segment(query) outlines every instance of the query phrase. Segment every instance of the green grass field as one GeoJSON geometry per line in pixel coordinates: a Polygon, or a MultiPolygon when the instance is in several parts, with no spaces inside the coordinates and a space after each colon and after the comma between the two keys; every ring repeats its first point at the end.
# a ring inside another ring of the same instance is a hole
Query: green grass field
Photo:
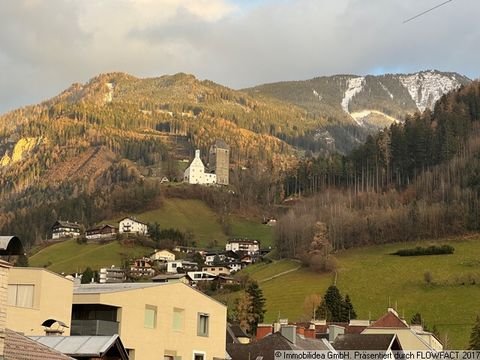
{"type": "MultiPolygon", "coordinates": [[[[429,243],[387,245],[348,250],[337,254],[339,265],[337,276],[337,285],[343,294],[349,294],[357,312],[359,319],[375,319],[381,316],[389,306],[396,307],[399,313],[409,321],[415,312],[420,312],[429,327],[436,325],[443,337],[448,336],[448,347],[466,348],[475,316],[480,313],[480,284],[472,285],[445,285],[458,277],[473,275],[480,276],[480,238],[466,240],[453,240],[447,242],[455,247],[455,253],[451,255],[412,257],[393,256],[388,254],[400,249],[429,243]],[[427,284],[424,280],[424,272],[431,272],[433,284],[427,284]]],[[[281,261],[270,264],[258,264],[246,269],[242,273],[247,273],[253,278],[259,281],[267,301],[267,310],[265,321],[273,321],[279,317],[294,320],[305,319],[304,308],[305,297],[312,294],[323,295],[326,289],[335,280],[335,274],[315,274],[303,268],[268,281],[261,280],[295,266],[287,261],[281,261]]],[[[237,293],[226,299],[230,305],[237,293]]]]}
{"type": "MultiPolygon", "coordinates": [[[[218,248],[223,248],[229,236],[224,233],[217,214],[203,202],[199,200],[170,198],[164,200],[162,207],[154,210],[138,214],[131,214],[142,221],[148,223],[158,222],[162,228],[174,228],[184,231],[192,231],[197,247],[208,247],[216,242],[218,248]]],[[[231,216],[231,237],[245,237],[257,239],[261,241],[261,246],[266,247],[271,246],[273,242],[273,233],[272,228],[264,225],[258,221],[231,216]]],[[[116,219],[104,222],[108,223],[114,223],[120,219],[116,219]]]]}
{"type": "Polygon", "coordinates": [[[273,246],[273,231],[272,227],[264,225],[259,221],[257,221],[241,218],[232,217],[231,222],[231,229],[232,237],[242,237],[256,239],[260,241],[260,245],[262,249],[267,248],[273,246]]]}
{"type": "Polygon", "coordinates": [[[102,245],[96,244],[79,244],[74,240],[67,240],[67,241],[49,246],[39,251],[29,258],[29,265],[33,267],[45,267],[53,271],[61,273],[62,272],[68,273],[81,272],[88,266],[97,271],[100,267],[108,267],[114,264],[118,266],[122,264],[122,259],[138,257],[151,253],[152,249],[136,245],[128,246],[122,245],[117,241],[102,245]]]}

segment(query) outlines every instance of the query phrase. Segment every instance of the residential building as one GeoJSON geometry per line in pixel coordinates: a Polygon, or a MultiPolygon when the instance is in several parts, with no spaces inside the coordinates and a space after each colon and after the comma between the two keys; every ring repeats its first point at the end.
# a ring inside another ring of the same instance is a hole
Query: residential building
{"type": "Polygon", "coordinates": [[[185,260],[176,260],[174,261],[168,261],[167,264],[167,270],[166,268],[167,273],[179,273],[178,269],[179,271],[180,269],[180,273],[184,273],[188,271],[198,270],[198,265],[197,263],[185,260]]]}
{"type": "Polygon", "coordinates": [[[230,165],[229,160],[230,148],[222,139],[217,139],[215,143],[210,147],[209,152],[209,169],[216,174],[217,184],[224,185],[229,185],[229,175],[230,165]]]}
{"type": "MultiPolygon", "coordinates": [[[[302,350],[319,350],[330,351],[335,354],[336,352],[332,345],[325,339],[316,339],[313,337],[308,337],[297,332],[296,326],[292,325],[284,325],[276,332],[257,341],[245,344],[233,342],[234,343],[227,343],[227,351],[232,360],[250,360],[254,359],[271,360],[275,360],[275,351],[302,350]]],[[[331,357],[333,359],[339,357],[331,357]]]]}
{"type": "Polygon", "coordinates": [[[425,331],[420,327],[410,327],[405,320],[401,319],[395,309],[389,308],[386,314],[376,321],[374,322],[361,333],[364,334],[396,334],[403,350],[424,350],[443,351],[443,345],[434,334],[425,331]]]}
{"type": "Polygon", "coordinates": [[[99,282],[102,283],[120,283],[125,281],[126,279],[126,274],[125,269],[119,268],[116,267],[112,265],[110,268],[101,268],[99,271],[99,282]]]}
{"type": "Polygon", "coordinates": [[[221,275],[229,275],[230,273],[230,268],[226,265],[221,265],[217,266],[206,266],[202,268],[202,271],[205,272],[212,274],[216,276],[221,275]]]}
{"type": "Polygon", "coordinates": [[[143,235],[147,235],[148,233],[148,226],[147,224],[137,220],[137,219],[130,217],[126,217],[119,221],[119,233],[131,233],[143,235]]]}
{"type": "Polygon", "coordinates": [[[74,288],[71,335],[110,335],[119,334],[129,354],[130,360],[151,360],[154,353],[157,358],[178,359],[212,360],[216,358],[225,359],[226,325],[226,307],[208,296],[180,282],[174,283],[134,283],[112,284],[89,284],[79,285],[74,288]]]}
{"type": "Polygon", "coordinates": [[[159,274],[151,279],[153,282],[164,283],[178,282],[182,282],[185,284],[190,285],[190,281],[186,274],[159,274]]]}
{"type": "Polygon", "coordinates": [[[75,222],[76,223],[70,223],[72,222],[58,220],[53,224],[52,229],[52,239],[57,239],[70,238],[79,237],[81,232],[81,229],[79,224],[75,222]]]}
{"type": "Polygon", "coordinates": [[[260,245],[258,240],[242,239],[233,239],[228,241],[225,247],[226,251],[231,251],[235,252],[242,251],[248,254],[249,255],[253,255],[257,254],[260,250],[260,245]]]}
{"type": "Polygon", "coordinates": [[[152,265],[150,258],[149,258],[143,257],[145,258],[136,259],[131,265],[130,270],[130,274],[135,277],[151,277],[155,275],[155,271],[152,265]]]}
{"type": "Polygon", "coordinates": [[[228,264],[229,268],[230,268],[230,272],[233,273],[240,271],[244,266],[241,261],[236,261],[238,262],[232,262],[228,264]]]}
{"type": "Polygon", "coordinates": [[[241,328],[239,324],[229,324],[227,325],[227,329],[226,338],[227,344],[231,343],[246,344],[250,343],[251,339],[249,335],[241,328]]]}
{"type": "Polygon", "coordinates": [[[52,349],[79,360],[129,360],[127,352],[120,339],[119,335],[115,334],[110,336],[32,336],[29,338],[52,349]]]}
{"type": "Polygon", "coordinates": [[[191,272],[187,272],[187,275],[190,280],[190,282],[192,286],[196,285],[199,281],[212,281],[216,279],[216,276],[210,273],[202,271],[193,271],[191,272]]]}
{"type": "Polygon", "coordinates": [[[70,329],[72,293],[73,293],[73,281],[65,278],[57,274],[43,268],[27,268],[15,267],[10,270],[8,284],[8,297],[7,301],[8,307],[7,327],[12,330],[20,332],[26,335],[43,335],[45,331],[42,323],[48,319],[54,319],[62,322],[68,326],[64,328],[64,335],[69,335],[70,329]]]}
{"type": "Polygon", "coordinates": [[[394,359],[394,352],[402,351],[402,347],[398,339],[397,335],[393,334],[340,334],[335,339],[332,344],[336,351],[374,351],[383,353],[384,359],[394,359]]]}
{"type": "Polygon", "coordinates": [[[162,250],[155,250],[155,251],[151,256],[150,254],[150,259],[156,261],[174,261],[175,259],[175,254],[168,250],[164,249],[162,250]]]}
{"type": "Polygon", "coordinates": [[[223,262],[227,259],[226,258],[225,253],[213,252],[215,253],[209,252],[211,253],[206,253],[204,257],[205,259],[205,264],[208,265],[212,265],[216,262],[214,261],[223,262]]]}
{"type": "MultiPolygon", "coordinates": [[[[7,360],[38,360],[42,359],[49,360],[74,360],[74,359],[40,344],[8,328],[7,327],[7,319],[10,315],[9,312],[10,308],[7,304],[8,300],[8,295],[9,273],[11,269],[11,265],[4,261],[0,260],[0,359],[7,360]]],[[[0,237],[0,252],[2,251],[5,244],[0,237]]],[[[11,255],[17,255],[22,254],[19,252],[10,252],[11,255]]],[[[10,239],[15,237],[9,237],[10,239]]]]}
{"type": "Polygon", "coordinates": [[[200,150],[195,150],[195,157],[189,167],[185,170],[184,175],[184,182],[191,184],[202,184],[200,185],[216,184],[217,180],[216,175],[209,173],[205,171],[205,167],[200,157],[200,150]]]}
{"type": "Polygon", "coordinates": [[[100,239],[107,239],[115,237],[115,236],[118,231],[119,230],[115,227],[107,224],[103,225],[100,225],[93,228],[87,229],[85,233],[85,237],[89,240],[100,239]]]}

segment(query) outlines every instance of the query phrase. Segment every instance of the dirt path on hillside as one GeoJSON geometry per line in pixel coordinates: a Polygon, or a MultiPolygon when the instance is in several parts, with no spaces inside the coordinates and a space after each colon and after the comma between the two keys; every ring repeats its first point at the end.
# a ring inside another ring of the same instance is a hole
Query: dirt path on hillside
{"type": "Polygon", "coordinates": [[[299,266],[293,269],[288,270],[275,275],[258,281],[260,283],[266,282],[285,275],[296,271],[300,269],[301,267],[301,265],[299,265],[299,266]]]}

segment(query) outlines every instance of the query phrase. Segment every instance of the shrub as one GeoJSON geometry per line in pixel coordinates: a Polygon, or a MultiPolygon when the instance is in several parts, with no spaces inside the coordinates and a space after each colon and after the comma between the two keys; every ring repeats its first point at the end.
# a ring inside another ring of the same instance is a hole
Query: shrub
{"type": "Polygon", "coordinates": [[[399,250],[391,255],[406,256],[422,256],[433,255],[454,254],[454,248],[449,245],[445,245],[437,246],[433,245],[428,247],[419,247],[407,249],[403,249],[399,250]]]}

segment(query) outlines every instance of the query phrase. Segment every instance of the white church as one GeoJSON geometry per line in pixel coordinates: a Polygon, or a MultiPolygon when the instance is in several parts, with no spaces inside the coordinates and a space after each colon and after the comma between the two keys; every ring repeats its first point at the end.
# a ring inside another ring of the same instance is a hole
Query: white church
{"type": "Polygon", "coordinates": [[[213,174],[205,172],[205,167],[200,157],[200,150],[195,150],[195,157],[189,167],[185,170],[184,175],[184,182],[191,184],[199,184],[203,185],[212,184],[217,184],[217,179],[216,174],[213,174]]]}

